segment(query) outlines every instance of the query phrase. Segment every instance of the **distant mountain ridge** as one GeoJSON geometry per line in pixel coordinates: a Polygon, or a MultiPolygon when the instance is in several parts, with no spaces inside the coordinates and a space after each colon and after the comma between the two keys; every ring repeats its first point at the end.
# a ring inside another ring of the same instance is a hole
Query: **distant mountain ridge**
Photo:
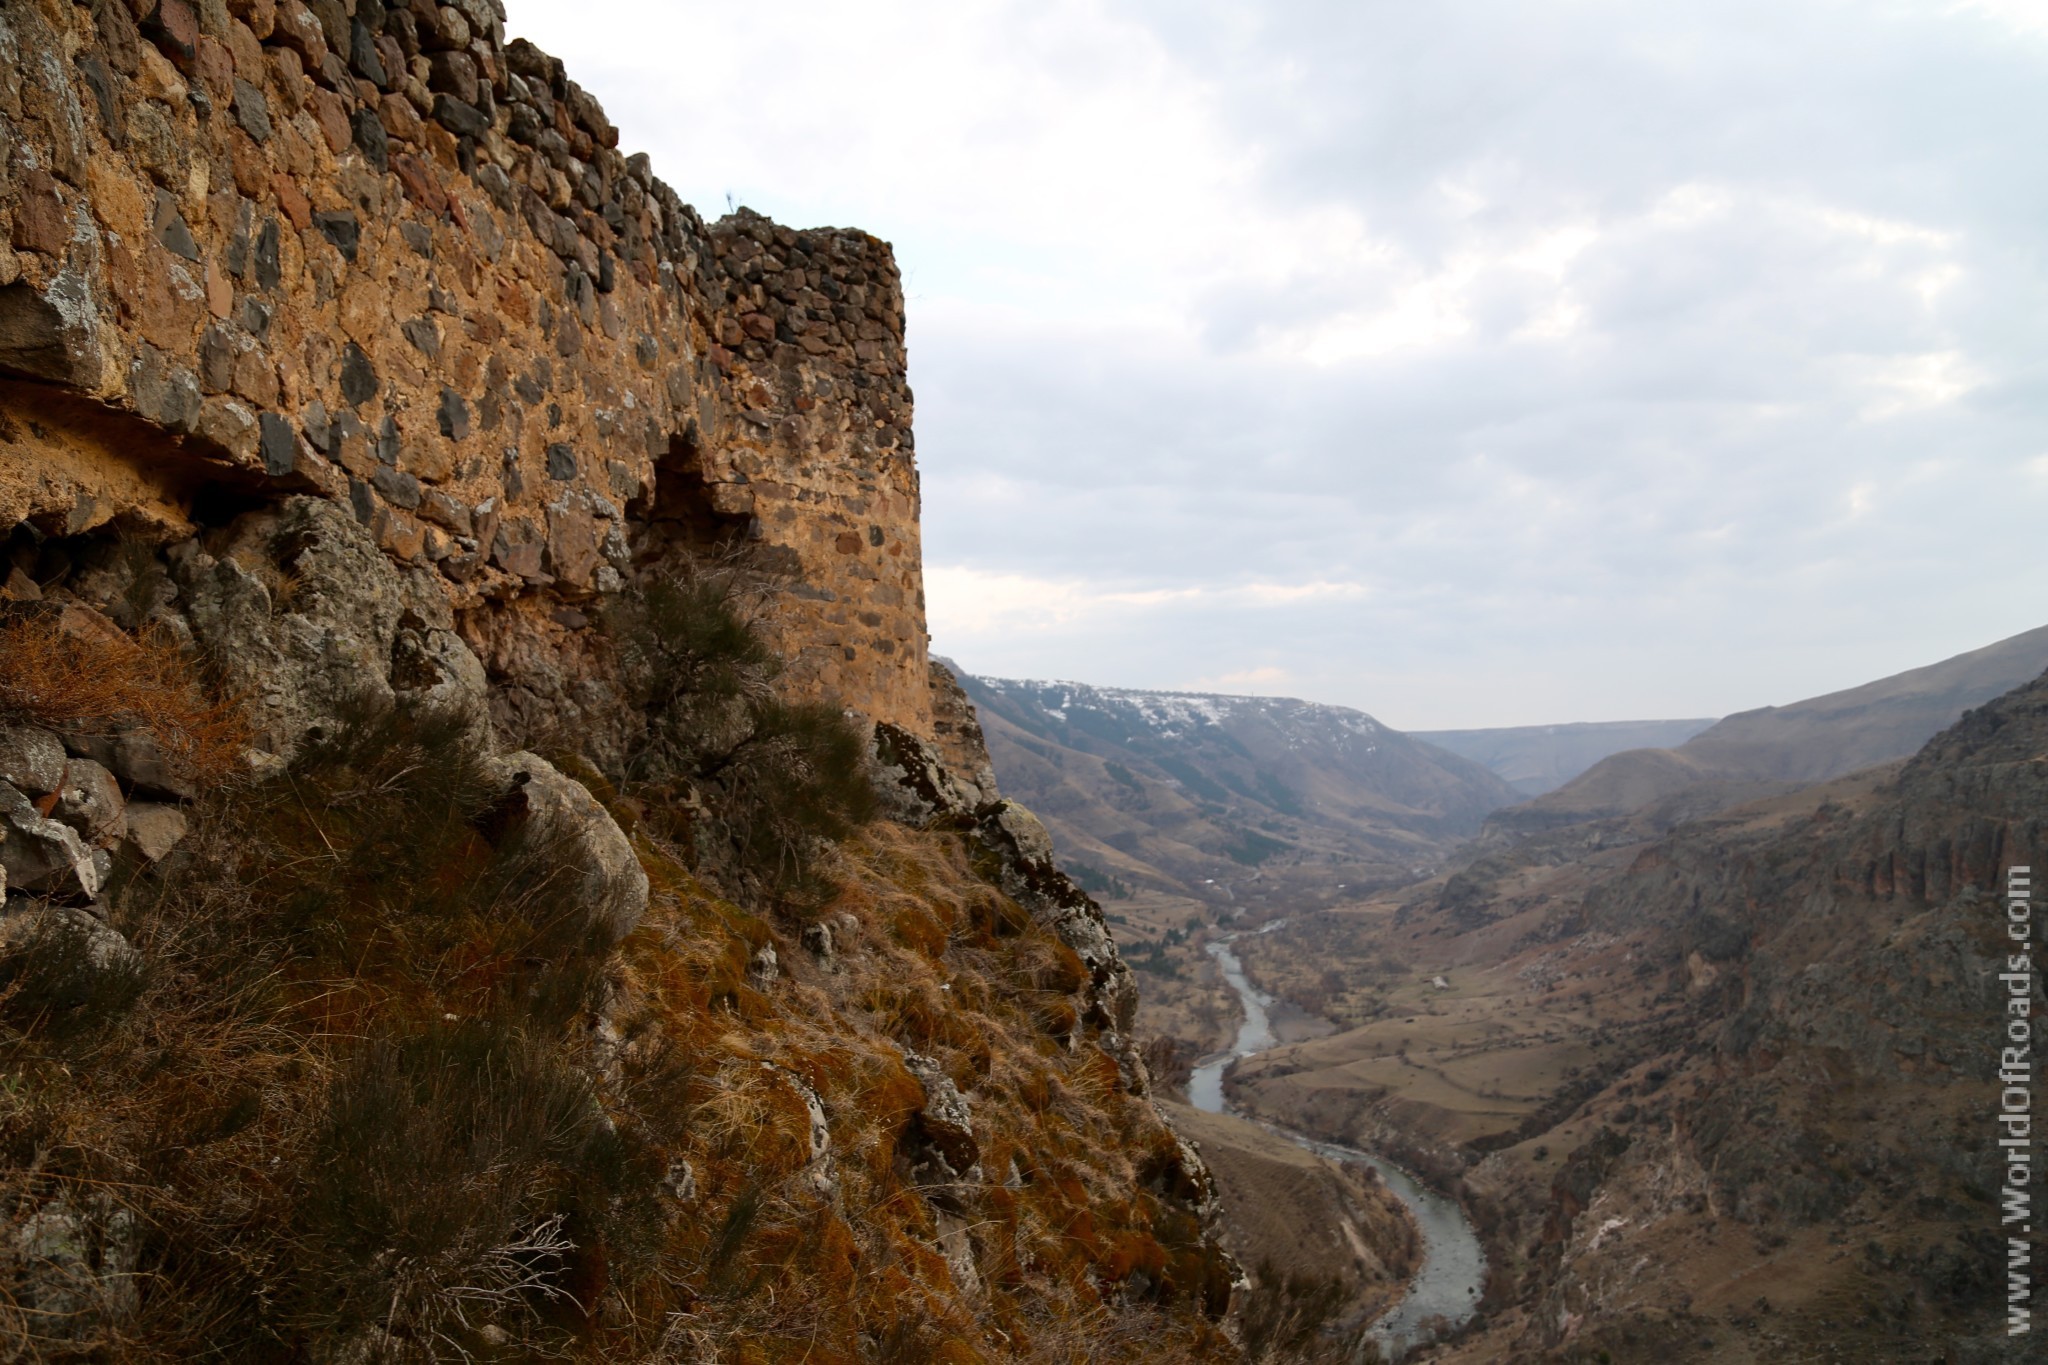
{"type": "Polygon", "coordinates": [[[1064,855],[1091,872],[1155,890],[1211,898],[1230,895],[1212,888],[1257,879],[1267,900],[1308,889],[1407,879],[1476,830],[1486,814],[1514,801],[1518,793],[1479,764],[1395,731],[1359,710],[1292,699],[1114,688],[1074,682],[984,678],[961,672],[959,681],[975,704],[1002,787],[1044,819],[1064,855]]]}
{"type": "Polygon", "coordinates": [[[1712,717],[1691,719],[1568,723],[1531,726],[1407,732],[1411,736],[1481,763],[1527,797],[1540,796],[1563,785],[1605,757],[1627,750],[1678,746],[1716,723],[1712,717]]]}
{"type": "Polygon", "coordinates": [[[1732,714],[1674,748],[1641,748],[1610,755],[1555,791],[1494,815],[1487,824],[1495,832],[1516,835],[1633,814],[1661,804],[1685,816],[1907,757],[1967,712],[2048,671],[2048,625],[1942,661],[1855,687],[1777,707],[1732,714]]]}

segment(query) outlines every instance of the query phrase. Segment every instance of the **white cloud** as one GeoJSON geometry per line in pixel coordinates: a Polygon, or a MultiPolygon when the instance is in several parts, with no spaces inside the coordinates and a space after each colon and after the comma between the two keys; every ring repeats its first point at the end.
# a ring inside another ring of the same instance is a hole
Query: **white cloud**
{"type": "Polygon", "coordinates": [[[1174,610],[1197,609],[1239,610],[1360,599],[1368,594],[1362,584],[1326,582],[1284,583],[1257,582],[1230,586],[1191,586],[1172,588],[1108,588],[1080,580],[986,571],[963,565],[927,562],[925,575],[928,613],[934,638],[949,642],[1059,630],[1084,624],[1097,625],[1111,619],[1126,622],[1174,610]]]}
{"type": "Polygon", "coordinates": [[[511,26],[559,53],[665,178],[714,215],[726,191],[789,222],[859,224],[894,240],[907,276],[933,634],[970,669],[1143,686],[1188,686],[1234,677],[1368,708],[1395,723],[1451,725],[1726,711],[1849,684],[2039,624],[2048,565],[2028,552],[2048,520],[2039,431],[2048,414],[2048,271],[2036,243],[2048,200],[2024,167],[2048,112],[2045,6],[2008,0],[1682,0],[1652,7],[1621,0],[1452,0],[1410,7],[1339,0],[1008,0],[738,7],[650,0],[512,0],[511,26]]]}
{"type": "Polygon", "coordinates": [[[2034,38],[2048,38],[2048,4],[2040,0],[1959,0],[1948,7],[1952,13],[1985,17],[2019,34],[2034,38]]]}
{"type": "Polygon", "coordinates": [[[1865,364],[1862,382],[1872,395],[1863,411],[1867,418],[1881,419],[1954,403],[1982,384],[1968,358],[1958,350],[1944,351],[1883,357],[1865,364]]]}

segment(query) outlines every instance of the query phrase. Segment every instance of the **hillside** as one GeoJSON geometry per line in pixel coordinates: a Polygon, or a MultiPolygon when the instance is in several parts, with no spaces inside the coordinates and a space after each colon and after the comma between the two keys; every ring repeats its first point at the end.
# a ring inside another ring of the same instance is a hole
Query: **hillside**
{"type": "Polygon", "coordinates": [[[1208,1113],[1176,1102],[1162,1105],[1175,1127],[1201,1151],[1230,1213],[1224,1232],[1239,1263],[1259,1278],[1261,1288],[1292,1277],[1335,1284],[1332,1317],[1351,1322],[1370,1319],[1385,1309],[1417,1267],[1419,1234],[1397,1198],[1380,1183],[1369,1166],[1340,1166],[1260,1126],[1229,1115],[1208,1113]]]}
{"type": "Polygon", "coordinates": [[[1500,835],[1512,836],[1643,812],[1663,803],[1679,817],[1906,757],[1967,710],[2022,684],[2048,668],[2048,626],[1939,662],[1849,689],[1786,705],[1730,715],[1673,748],[1636,748],[1609,756],[1557,789],[1499,814],[1489,824],[1500,835]]]}
{"type": "Polygon", "coordinates": [[[1112,891],[1112,882],[1223,905],[1254,898],[1263,909],[1328,900],[1339,888],[1410,881],[1474,831],[1487,813],[1515,799],[1513,789],[1477,764],[1389,729],[1360,711],[1287,699],[1144,691],[962,676],[960,682],[975,703],[1002,786],[1040,816],[1081,875],[1112,891]]]}
{"type": "Polygon", "coordinates": [[[1680,745],[1714,723],[1711,719],[1686,720],[1594,722],[1502,728],[1408,732],[1415,738],[1482,764],[1527,798],[1555,790],[1607,756],[1629,750],[1680,745]]]}
{"type": "MultiPolygon", "coordinates": [[[[1499,1272],[1485,1327],[1443,1358],[1469,1362],[1549,1357],[1731,1362],[1925,1359],[1931,1347],[1968,1361],[2003,1360],[2005,1237],[1996,1205],[2006,1176],[1991,1137],[2002,1010],[1983,985],[2009,967],[2004,905],[2008,869],[2044,859],[2042,752],[2048,749],[2048,677],[1973,709],[1910,758],[1592,847],[1526,846],[1483,859],[1459,873],[1244,940],[1246,965],[1268,991],[1318,1004],[1345,1030],[1274,1051],[1238,1068],[1232,1095],[1250,1111],[1398,1153],[1464,1192],[1499,1272]]],[[[2048,1002],[2031,968],[2018,985],[2036,1016],[2048,1002]]]]}
{"type": "Polygon", "coordinates": [[[666,186],[556,58],[506,34],[498,0],[403,4],[381,0],[109,2],[0,8],[0,222],[0,1246],[0,1360],[909,1362],[1224,1361],[1240,1355],[1224,1324],[1237,1289],[1210,1172],[1160,1114],[1134,1033],[1137,986],[1099,907],[1060,869],[1044,827],[996,789],[964,700],[928,658],[901,276],[890,244],[852,228],[791,229],[742,209],[709,224],[666,186]]]}

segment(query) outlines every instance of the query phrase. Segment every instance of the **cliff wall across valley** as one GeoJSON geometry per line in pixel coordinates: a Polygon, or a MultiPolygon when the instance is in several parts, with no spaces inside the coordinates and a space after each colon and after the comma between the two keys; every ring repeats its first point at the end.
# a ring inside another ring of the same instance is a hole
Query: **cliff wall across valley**
{"type": "Polygon", "coordinates": [[[731,540],[785,579],[771,624],[792,689],[930,735],[917,502],[900,278],[888,244],[856,230],[791,231],[744,210],[708,225],[619,142],[597,101],[524,39],[506,42],[501,4],[371,0],[43,0],[0,7],[0,115],[0,460],[0,519],[70,536],[110,523],[167,541],[289,492],[344,502],[394,560],[430,569],[502,693],[501,710],[574,711],[588,605],[668,541],[703,552],[731,540]]]}

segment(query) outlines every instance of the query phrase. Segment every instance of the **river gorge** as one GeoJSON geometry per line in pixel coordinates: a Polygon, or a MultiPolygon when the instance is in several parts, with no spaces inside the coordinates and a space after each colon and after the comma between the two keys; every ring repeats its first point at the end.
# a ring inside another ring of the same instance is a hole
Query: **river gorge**
{"type": "MultiPolygon", "coordinates": [[[[1406,1170],[1366,1151],[1310,1138],[1270,1124],[1262,1125],[1324,1159],[1369,1165],[1407,1208],[1421,1233],[1423,1260],[1405,1294],[1372,1327],[1372,1337],[1389,1360],[1400,1360],[1412,1348],[1431,1339],[1446,1325],[1455,1328],[1471,1318],[1482,1294],[1487,1261],[1476,1233],[1457,1201],[1426,1186],[1406,1170]]],[[[1231,946],[1240,934],[1226,934],[1206,946],[1241,1003],[1244,1018],[1232,1047],[1205,1060],[1192,1072],[1188,1089],[1190,1104],[1211,1114],[1229,1112],[1223,1086],[1225,1073],[1238,1060],[1266,1051],[1279,1042],[1270,1015],[1277,1002],[1251,983],[1231,946]]],[[[1253,932],[1268,932],[1281,926],[1283,919],[1253,932]]]]}

